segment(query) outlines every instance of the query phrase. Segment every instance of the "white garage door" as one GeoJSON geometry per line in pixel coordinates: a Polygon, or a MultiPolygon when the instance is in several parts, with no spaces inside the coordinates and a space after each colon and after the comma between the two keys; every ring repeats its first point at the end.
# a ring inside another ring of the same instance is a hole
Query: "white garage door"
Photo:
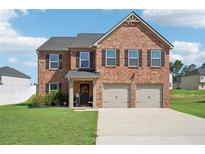
{"type": "Polygon", "coordinates": [[[106,108],[125,108],[129,107],[129,85],[121,84],[103,84],[103,107],[106,108]]]}
{"type": "Polygon", "coordinates": [[[137,85],[136,95],[137,99],[136,105],[137,109],[138,107],[141,108],[158,108],[162,107],[162,86],[160,85],[137,85]]]}

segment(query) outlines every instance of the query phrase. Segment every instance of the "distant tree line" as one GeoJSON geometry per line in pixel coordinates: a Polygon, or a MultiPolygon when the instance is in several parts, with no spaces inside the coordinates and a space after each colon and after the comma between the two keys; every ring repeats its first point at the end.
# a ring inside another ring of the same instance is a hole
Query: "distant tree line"
{"type": "MultiPolygon", "coordinates": [[[[177,60],[173,62],[171,62],[169,63],[170,71],[173,75],[173,82],[177,83],[177,87],[179,87],[180,80],[181,76],[183,76],[190,72],[191,71],[195,69],[196,69],[196,65],[194,64],[192,64],[188,66],[189,65],[185,65],[181,62],[183,61],[177,60]]],[[[203,63],[201,67],[204,68],[205,68],[205,63],[203,63]]]]}

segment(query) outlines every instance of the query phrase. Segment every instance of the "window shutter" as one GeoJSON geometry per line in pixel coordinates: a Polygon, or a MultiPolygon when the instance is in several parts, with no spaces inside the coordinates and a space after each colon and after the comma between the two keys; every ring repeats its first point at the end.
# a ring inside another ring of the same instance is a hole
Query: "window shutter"
{"type": "Polygon", "coordinates": [[[95,53],[94,52],[90,52],[90,68],[95,68],[94,63],[95,65],[95,53]]]}
{"type": "Polygon", "coordinates": [[[116,51],[116,66],[120,66],[120,50],[118,48],[116,51]]]}
{"type": "Polygon", "coordinates": [[[59,54],[59,69],[62,69],[62,54],[59,54]]]}
{"type": "Polygon", "coordinates": [[[106,62],[105,63],[106,57],[106,52],[104,48],[102,51],[102,66],[105,66],[106,62]]]}
{"type": "Polygon", "coordinates": [[[139,50],[139,67],[142,67],[142,50],[139,50]]]}
{"type": "Polygon", "coordinates": [[[49,93],[49,85],[50,84],[46,83],[46,93],[49,93]]]}
{"type": "Polygon", "coordinates": [[[128,66],[128,49],[125,49],[124,57],[125,59],[125,66],[128,66]]]}
{"type": "Polygon", "coordinates": [[[46,54],[46,69],[49,69],[49,54],[46,54]]]}
{"type": "Polygon", "coordinates": [[[59,92],[62,92],[62,83],[59,83],[59,92]]]}
{"type": "Polygon", "coordinates": [[[165,64],[165,52],[163,51],[161,51],[161,66],[164,66],[165,64]]]}
{"type": "Polygon", "coordinates": [[[78,50],[76,53],[76,68],[79,68],[79,60],[80,52],[78,50]]]}
{"type": "Polygon", "coordinates": [[[148,50],[147,53],[147,66],[151,66],[151,50],[148,50]]]}

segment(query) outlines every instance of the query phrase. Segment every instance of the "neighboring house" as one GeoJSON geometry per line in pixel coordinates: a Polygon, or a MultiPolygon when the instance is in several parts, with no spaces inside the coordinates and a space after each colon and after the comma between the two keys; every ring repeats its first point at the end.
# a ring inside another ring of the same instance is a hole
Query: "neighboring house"
{"type": "Polygon", "coordinates": [[[105,34],[93,33],[81,33],[74,37],[52,37],[37,49],[38,59],[38,74],[39,92],[43,94],[59,89],[61,91],[65,94],[69,94],[69,107],[71,108],[75,107],[77,103],[76,98],[80,97],[80,105],[84,107],[84,106],[119,108],[136,107],[169,107],[169,51],[174,46],[170,43],[142,19],[136,14],[132,12],[105,34]]]}
{"type": "Polygon", "coordinates": [[[201,89],[205,90],[205,68],[198,68],[194,70],[181,77],[181,83],[180,85],[181,89],[192,89],[203,90],[201,89]]]}
{"type": "Polygon", "coordinates": [[[169,75],[169,89],[173,89],[173,76],[171,72],[169,75]]]}
{"type": "Polygon", "coordinates": [[[36,93],[36,87],[35,85],[31,85],[31,80],[30,82],[31,77],[13,68],[11,68],[6,66],[4,67],[0,67],[0,105],[2,105],[20,103],[27,100],[29,97],[36,93]]]}

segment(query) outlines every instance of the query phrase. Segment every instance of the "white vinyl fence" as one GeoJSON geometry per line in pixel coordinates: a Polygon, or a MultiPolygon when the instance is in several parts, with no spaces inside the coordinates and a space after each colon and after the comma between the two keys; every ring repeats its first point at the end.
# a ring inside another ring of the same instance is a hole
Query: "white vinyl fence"
{"type": "Polygon", "coordinates": [[[36,85],[10,85],[2,84],[4,85],[0,85],[0,105],[15,104],[23,102],[29,99],[32,95],[36,93],[36,85]]]}

